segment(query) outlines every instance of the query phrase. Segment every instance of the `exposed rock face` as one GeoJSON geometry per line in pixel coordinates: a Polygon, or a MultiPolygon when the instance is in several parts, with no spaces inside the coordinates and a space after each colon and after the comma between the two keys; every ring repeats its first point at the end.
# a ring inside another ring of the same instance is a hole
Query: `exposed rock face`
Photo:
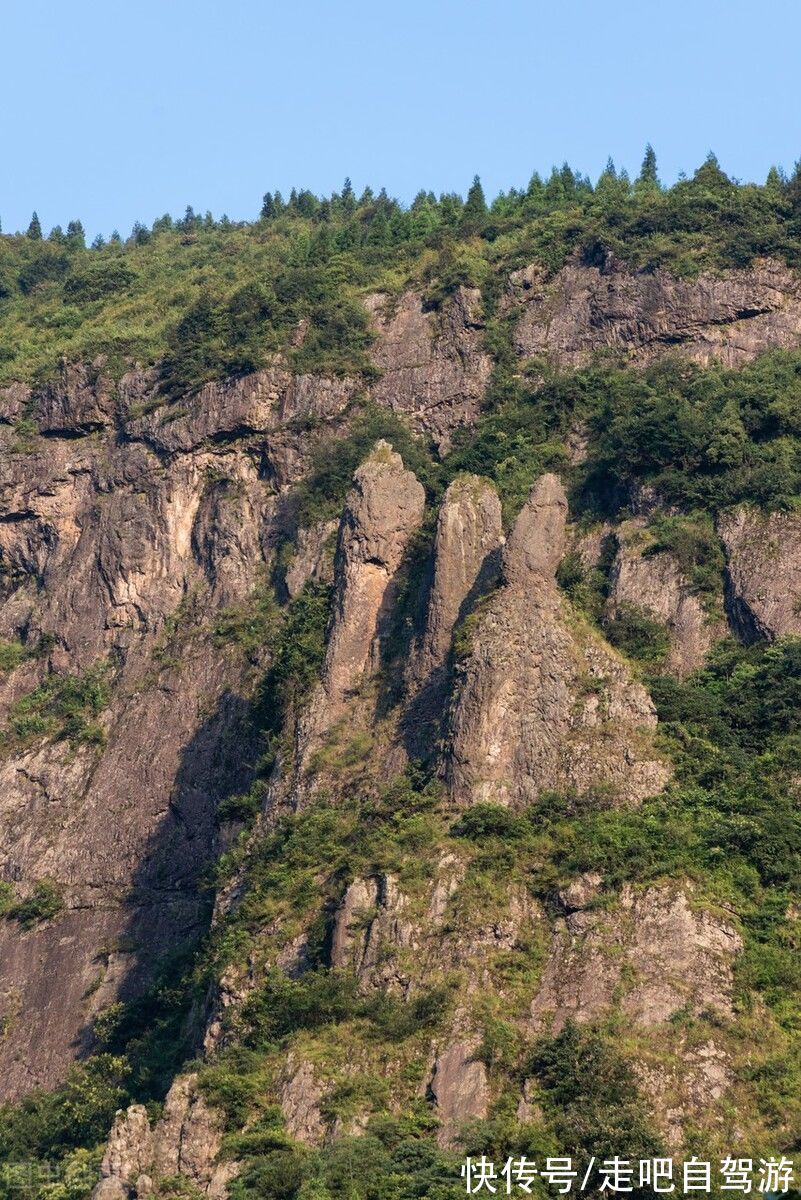
{"type": "Polygon", "coordinates": [[[324,1091],[315,1079],[313,1067],[308,1061],[299,1059],[291,1052],[287,1060],[287,1071],[280,1090],[280,1101],[287,1131],[291,1137],[306,1145],[319,1145],[324,1139],[326,1128],[320,1109],[324,1091]]]}
{"type": "MultiPolygon", "coordinates": [[[[284,427],[298,417],[329,419],[342,413],[355,390],[355,383],[348,379],[293,376],[280,361],[271,366],[229,382],[207,384],[185,402],[159,403],[158,395],[152,396],[153,376],[132,373],[122,379],[120,391],[126,411],[125,423],[128,436],[146,442],[159,452],[170,454],[195,450],[209,442],[223,443],[256,434],[273,435],[279,454],[286,444],[284,427]]],[[[275,448],[268,443],[267,455],[275,448]]]]}
{"type": "Polygon", "coordinates": [[[801,280],[784,265],[769,260],[748,269],[728,272],[722,277],[702,275],[696,280],[681,280],[661,270],[633,272],[611,261],[602,267],[566,265],[549,284],[535,268],[529,267],[510,276],[507,305],[523,307],[515,335],[516,350],[522,356],[545,354],[564,367],[585,366],[595,350],[612,349],[632,361],[646,363],[669,351],[704,365],[714,359],[734,367],[772,348],[791,348],[801,343],[801,280]]]}
{"type": "Polygon", "coordinates": [[[448,661],[455,624],[467,614],[478,596],[488,589],[497,573],[503,540],[501,506],[496,490],[490,482],[471,474],[456,479],[447,490],[438,515],[432,575],[423,628],[412,646],[406,674],[407,693],[411,696],[420,693],[412,708],[411,721],[419,731],[424,721],[436,721],[441,713],[449,681],[448,661]]]}
{"type": "MultiPolygon", "coordinates": [[[[0,876],[28,895],[36,879],[54,878],[66,905],[55,921],[27,930],[0,920],[0,1091],[12,1097],[60,1082],[74,1057],[90,1049],[92,1019],[109,1003],[134,996],[149,982],[162,954],[209,927],[198,881],[226,841],[215,820],[221,799],[247,789],[256,752],[245,719],[257,672],[211,634],[219,609],[242,603],[271,566],[292,511],[285,493],[308,469],[311,445],[302,418],[344,429],[357,386],[350,380],[295,376],[278,360],[264,370],[167,405],[151,370],[132,370],[114,387],[102,364],[64,367],[58,379],[36,393],[22,384],[0,389],[0,636],[45,646],[0,680],[0,719],[46,675],[107,665],[112,696],[97,721],[105,746],[38,739],[4,744],[0,756],[0,876]],[[34,418],[46,436],[22,450],[34,418]]],[[[392,773],[410,745],[389,744],[404,720],[440,718],[452,680],[450,656],[454,627],[469,613],[473,650],[457,670],[445,757],[451,797],[459,807],[483,800],[523,806],[546,789],[610,792],[630,804],[660,790],[669,772],[653,750],[654,708],[619,658],[570,611],[553,578],[565,545],[566,494],[553,475],[535,487],[506,546],[500,586],[490,594],[502,542],[499,499],[488,482],[469,476],[451,485],[439,514],[431,584],[404,675],[406,696],[381,729],[392,773]]],[[[695,909],[685,889],[623,890],[618,909],[596,909],[601,879],[586,876],[566,888],[542,982],[531,999],[531,1031],[599,1017],[615,1006],[645,1030],[661,1027],[677,1010],[731,1012],[731,965],[741,941],[729,923],[695,909]]],[[[548,290],[529,271],[513,278],[509,302],[522,306],[518,353],[548,352],[569,365],[606,346],[626,348],[641,362],[676,344],[689,358],[739,361],[767,345],[796,344],[799,302],[796,278],[770,265],[719,282],[568,267],[548,290]]],[[[466,1000],[496,983],[494,954],[515,953],[548,930],[545,913],[517,881],[476,914],[466,863],[458,850],[428,862],[430,893],[387,871],[352,881],[334,918],[330,964],[356,973],[362,990],[383,989],[403,999],[460,971],[466,1000]]],[[[338,531],[335,603],[322,679],[299,731],[301,759],[339,722],[345,727],[359,682],[377,670],[405,556],[423,518],[424,490],[387,443],[380,443],[356,475],[338,531]]],[[[435,312],[416,294],[372,303],[381,376],[370,392],[445,449],[456,427],[475,421],[491,365],[482,349],[479,293],[463,288],[435,312]]],[[[234,1168],[217,1162],[223,1128],[188,1076],[178,1078],[154,1127],[138,1105],[116,1118],[96,1200],[123,1200],[179,1173],[210,1197],[221,1196],[234,1168]]],[[[799,632],[798,519],[741,512],[722,521],[735,612],[748,637],[799,632]]],[[[667,554],[645,559],[625,542],[613,575],[613,602],[650,607],[672,630],[671,668],[682,676],[700,661],[715,633],[667,554]]],[[[443,1145],[454,1145],[461,1123],[487,1114],[490,1088],[469,1014],[438,1041],[414,1082],[437,1105],[443,1145]]],[[[205,1050],[213,1054],[236,1023],[221,1019],[258,985],[265,965],[300,976],[312,960],[310,929],[292,927],[278,949],[271,943],[223,975],[206,1030],[205,1050]]],[[[328,1084],[319,1060],[289,1052],[275,1087],[291,1136],[317,1146],[337,1130],[323,1116],[328,1084]]],[[[329,578],[331,524],[302,531],[285,581],[291,597],[310,579],[329,578]]],[[[712,1042],[692,1049],[700,1096],[718,1100],[731,1078],[722,1050],[712,1042]]],[[[586,562],[598,562],[606,527],[580,544],[586,562]]],[[[218,912],[235,907],[244,886],[240,878],[218,902],[218,912]]],[[[585,432],[577,428],[568,448],[577,462],[585,452],[585,432]]],[[[643,511],[658,500],[642,493],[643,511]]]]}
{"type": "Polygon", "coordinates": [[[6,388],[2,400],[7,421],[37,412],[49,435],[20,452],[0,412],[0,637],[36,644],[42,636],[51,642],[46,657],[29,659],[0,680],[0,721],[13,701],[33,690],[47,669],[75,674],[107,662],[111,700],[97,721],[107,740],[103,748],[40,740],[5,748],[0,765],[0,875],[26,896],[37,879],[54,878],[64,898],[64,912],[52,922],[24,932],[15,922],[0,921],[0,1092],[10,1097],[60,1081],[75,1054],[89,1048],[92,1016],[104,1006],[145,987],[162,954],[203,931],[210,916],[197,880],[220,849],[214,814],[223,796],[246,789],[255,752],[245,719],[254,671],[209,636],[216,609],[245,600],[265,570],[280,532],[276,492],[306,467],[308,437],[291,422],[304,412],[338,414],[345,388],[342,381],[293,380],[271,392],[265,380],[210,386],[186,402],[186,417],[160,403],[152,372],[130,371],[114,393],[98,364],[91,368],[65,368],[59,378],[33,398],[26,387],[6,388]]]}
{"type": "Polygon", "coordinates": [[[642,1093],[648,1096],[668,1146],[674,1151],[682,1149],[685,1126],[705,1121],[717,1125],[722,1125],[720,1101],[734,1082],[734,1074],[728,1055],[722,1046],[711,1039],[700,1046],[681,1046],[682,1053],[678,1061],[670,1069],[662,1065],[656,1068],[639,1063],[636,1069],[642,1093]]]}
{"type": "Polygon", "coordinates": [[[740,936],[728,922],[708,912],[693,910],[686,891],[654,886],[640,893],[627,885],[620,894],[619,908],[608,911],[591,907],[598,882],[596,877],[562,894],[566,915],[557,924],[542,981],[531,1008],[532,1025],[559,1031],[569,1018],[583,1024],[606,1014],[617,1003],[627,1018],[645,1027],[664,1023],[681,1008],[696,1014],[713,1009],[726,1018],[732,1016],[732,965],[743,944],[740,936]]]}
{"type": "Polygon", "coordinates": [[[487,1114],[490,1096],[485,1064],[476,1058],[479,1038],[464,1036],[452,1042],[438,1055],[431,1083],[431,1090],[440,1120],[438,1140],[444,1147],[453,1147],[458,1144],[458,1136],[461,1128],[468,1120],[484,1118],[487,1114]]]}
{"type": "Polygon", "coordinates": [[[286,573],[286,587],[290,598],[294,598],[300,593],[307,582],[317,582],[328,579],[332,572],[330,559],[326,549],[337,530],[339,524],[335,521],[323,521],[308,529],[299,530],[296,542],[296,551],[286,573]]]}
{"type": "Polygon", "coordinates": [[[408,987],[409,979],[401,961],[404,950],[418,951],[424,936],[423,930],[410,918],[408,898],[400,889],[396,878],[389,873],[378,877],[355,880],[348,888],[335,918],[331,949],[331,966],[353,970],[365,988],[378,986],[403,991],[408,987]]]}
{"type": "Polygon", "coordinates": [[[102,1181],[95,1190],[95,1200],[105,1200],[153,1191],[152,1185],[160,1180],[181,1175],[212,1200],[221,1200],[227,1193],[227,1185],[238,1171],[235,1163],[217,1161],[222,1139],[223,1126],[219,1115],[211,1111],[197,1090],[195,1074],[177,1077],[167,1096],[162,1116],[151,1129],[144,1105],[134,1105],[117,1115],[108,1140],[101,1166],[102,1181]]]}
{"type": "Polygon", "coordinates": [[[404,468],[401,457],[382,439],[356,472],[340,524],[335,563],[336,590],[321,683],[302,727],[302,739],[308,751],[315,737],[333,726],[343,713],[348,698],[364,675],[379,667],[382,638],[395,593],[395,578],[411,536],[422,520],[426,493],[414,474],[404,468]]]}
{"type": "Polygon", "coordinates": [[[386,296],[378,295],[368,299],[378,337],[372,356],[383,375],[371,388],[370,395],[375,402],[405,415],[416,429],[429,435],[442,451],[446,450],[453,432],[458,426],[475,423],[491,369],[491,359],[482,349],[481,338],[483,324],[479,290],[460,287],[438,311],[427,305],[417,292],[406,293],[395,303],[386,296]]]}
{"type": "Polygon", "coordinates": [[[115,390],[111,378],[104,372],[105,362],[99,358],[91,365],[62,363],[59,375],[46,384],[38,397],[35,409],[35,416],[40,430],[47,434],[78,434],[103,429],[113,422],[115,407],[115,390]]]}
{"type": "Polygon", "coordinates": [[[18,420],[25,414],[31,399],[31,390],[29,386],[20,382],[16,382],[4,387],[0,387],[0,423],[11,424],[18,420]]]}
{"type": "Polygon", "coordinates": [[[368,928],[377,908],[379,892],[378,880],[371,878],[354,880],[348,887],[335,919],[331,947],[331,965],[338,968],[348,966],[357,970],[361,967],[368,928]]]}
{"type": "Polygon", "coordinates": [[[727,626],[721,615],[716,617],[707,612],[698,596],[691,589],[673,555],[665,551],[652,555],[645,555],[639,522],[631,522],[618,529],[619,549],[610,577],[610,600],[607,611],[612,617],[625,605],[645,610],[666,627],[671,646],[661,668],[683,679],[701,665],[714,642],[726,634],[727,626]]]}
{"type": "Polygon", "coordinates": [[[506,545],[503,566],[504,584],[482,611],[469,657],[461,669],[452,717],[452,750],[448,769],[453,799],[462,807],[481,801],[515,805],[530,803],[544,790],[574,789],[582,794],[599,785],[611,788],[621,801],[636,802],[660,790],[668,775],[667,767],[654,756],[647,734],[657,721],[647,692],[629,678],[619,659],[594,636],[578,628],[557,589],[553,573],[564,551],[566,500],[558,478],[546,474],[535,486],[506,545]]]}
{"type": "Polygon", "coordinates": [[[771,640],[784,636],[801,634],[801,518],[794,514],[778,513],[764,514],[753,509],[742,508],[720,519],[719,530],[728,560],[728,599],[730,618],[739,635],[748,642],[763,638],[771,640]]]}

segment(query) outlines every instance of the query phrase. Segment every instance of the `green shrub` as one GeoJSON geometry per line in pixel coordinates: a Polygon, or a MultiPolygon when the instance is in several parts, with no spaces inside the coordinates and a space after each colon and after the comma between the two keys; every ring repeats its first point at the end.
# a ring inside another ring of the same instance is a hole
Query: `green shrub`
{"type": "Polygon", "coordinates": [[[63,911],[64,903],[61,886],[53,880],[44,879],[36,882],[30,895],[25,899],[15,903],[7,909],[6,914],[9,918],[16,920],[24,929],[28,930],[53,919],[63,911]]]}
{"type": "Polygon", "coordinates": [[[21,642],[11,641],[0,639],[0,672],[5,673],[9,673],[28,657],[28,650],[21,642]]]}
{"type": "Polygon", "coordinates": [[[706,514],[693,514],[690,519],[673,516],[655,516],[648,524],[655,536],[655,541],[643,551],[643,558],[666,551],[673,555],[692,590],[700,596],[708,608],[720,610],[722,604],[724,581],[725,557],[711,517],[706,514]]]}
{"type": "MultiPolygon", "coordinates": [[[[638,1089],[633,1067],[616,1046],[614,1037],[597,1030],[568,1023],[557,1037],[543,1039],[536,1048],[526,1072],[537,1080],[545,1109],[562,1152],[589,1163],[594,1154],[597,1162],[616,1156],[636,1161],[664,1153],[664,1149],[645,1117],[645,1105],[638,1089]]],[[[633,1195],[647,1196],[650,1192],[635,1188],[633,1195]]]]}
{"type": "Polygon", "coordinates": [[[64,283],[64,295],[67,300],[78,305],[92,303],[115,293],[127,291],[137,278],[137,274],[130,263],[122,256],[112,258],[93,256],[86,256],[80,263],[76,263],[64,283]]]}
{"type": "Polygon", "coordinates": [[[261,729],[269,734],[278,735],[290,715],[296,713],[309,694],[318,678],[325,651],[325,636],[332,592],[328,585],[310,582],[288,606],[283,623],[275,634],[272,646],[272,661],[255,701],[254,718],[261,729]]]}
{"type": "Polygon", "coordinates": [[[26,742],[42,736],[67,740],[73,745],[84,743],[103,745],[106,738],[102,728],[93,718],[99,715],[108,704],[110,696],[109,670],[106,664],[101,664],[80,675],[49,673],[34,691],[14,701],[9,710],[9,725],[14,738],[26,742]]]}
{"type": "Polygon", "coordinates": [[[272,589],[258,589],[244,603],[221,610],[216,617],[213,630],[213,639],[216,646],[239,645],[248,655],[264,650],[269,644],[280,622],[280,610],[272,589]]]}
{"type": "Polygon", "coordinates": [[[637,661],[655,665],[664,660],[669,650],[669,638],[665,626],[652,616],[649,612],[634,605],[626,603],[618,605],[614,615],[603,622],[603,629],[609,642],[637,661]]]}

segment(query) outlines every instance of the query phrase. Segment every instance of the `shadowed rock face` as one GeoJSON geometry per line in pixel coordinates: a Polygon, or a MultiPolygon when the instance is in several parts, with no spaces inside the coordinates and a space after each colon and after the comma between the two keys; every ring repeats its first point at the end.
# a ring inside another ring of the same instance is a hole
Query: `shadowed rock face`
{"type": "Polygon", "coordinates": [[[501,505],[495,488],[489,481],[474,475],[465,475],[454,481],[446,491],[438,516],[429,587],[421,632],[414,639],[405,673],[405,688],[410,704],[408,727],[410,744],[422,750],[432,740],[441,720],[451,679],[450,653],[456,622],[466,617],[480,595],[489,589],[497,576],[503,539],[501,505]]]}
{"type": "MultiPolygon", "coordinates": [[[[292,375],[279,360],[264,370],[167,406],[152,371],[132,370],[115,387],[101,364],[65,365],[58,378],[35,395],[22,384],[0,389],[0,637],[53,643],[0,680],[0,717],[50,670],[77,673],[107,661],[112,698],[97,720],[107,740],[103,747],[39,740],[4,746],[0,762],[0,876],[28,895],[36,879],[53,878],[62,889],[66,910],[56,921],[28,930],[0,921],[0,1088],[4,1097],[60,1082],[73,1058],[88,1049],[93,1014],[146,986],[161,955],[208,928],[209,904],[198,883],[223,842],[214,818],[221,799],[247,788],[256,754],[244,719],[258,672],[211,635],[217,611],[242,602],[263,576],[288,522],[286,492],[309,468],[312,442],[301,423],[309,417],[335,433],[346,428],[355,381],[292,375]],[[18,448],[10,424],[33,415],[45,435],[30,451],[18,448]]],[[[549,474],[536,485],[506,545],[499,587],[495,571],[502,540],[499,501],[490,484],[471,476],[451,485],[439,515],[432,567],[404,670],[399,725],[412,714],[448,715],[442,754],[452,800],[461,807],[483,799],[522,806],[546,789],[611,790],[620,802],[635,803],[664,786],[668,771],[652,749],[655,710],[623,661],[572,612],[553,579],[564,545],[567,504],[560,481],[549,474]],[[451,677],[452,632],[467,615],[471,650],[451,677]]],[[[719,280],[678,281],[664,275],[570,266],[545,288],[531,270],[513,276],[506,304],[521,312],[516,349],[524,356],[545,351],[564,366],[585,362],[595,350],[611,346],[640,363],[675,348],[696,361],[739,362],[770,346],[799,344],[799,283],[785,269],[769,264],[719,280]]],[[[684,1005],[729,1013],[730,966],[740,942],[728,924],[694,910],[687,893],[660,888],[621,894],[619,910],[603,918],[587,904],[586,879],[564,899],[541,984],[525,999],[533,1029],[592,1019],[616,1003],[633,967],[638,981],[619,1002],[629,1018],[651,1029],[684,1005]],[[620,969],[601,954],[610,941],[620,969]]],[[[423,519],[424,489],[385,443],[359,468],[339,527],[335,606],[320,687],[299,727],[299,753],[306,758],[335,722],[351,718],[358,681],[376,671],[405,556],[423,519]]],[[[362,988],[413,989],[416,967],[467,969],[474,987],[491,987],[490,952],[511,950],[548,919],[527,896],[513,895],[506,912],[455,925],[449,920],[462,865],[446,854],[421,909],[391,873],[352,881],[334,921],[331,962],[356,971],[362,988]]],[[[416,294],[372,300],[379,378],[369,393],[445,449],[456,428],[475,421],[491,364],[481,345],[480,296],[463,288],[435,311],[416,294]]],[[[131,1195],[140,1175],[181,1172],[212,1196],[225,1186],[213,1163],[221,1129],[184,1076],[155,1128],[134,1108],[116,1124],[104,1168],[106,1198],[131,1195]]],[[[731,614],[747,638],[798,632],[797,518],[742,512],[720,522],[729,562],[731,614]]],[[[612,598],[649,607],[672,629],[678,675],[700,662],[710,634],[669,557],[620,556],[612,598]]],[[[474,1028],[457,1020],[431,1049],[425,1081],[450,1145],[461,1120],[486,1114],[490,1088],[474,1028]]],[[[288,1059],[278,1087],[291,1132],[312,1143],[327,1135],[319,1110],[326,1090],[315,1063],[288,1059]]],[[[308,578],[327,577],[329,525],[303,532],[286,589],[295,596],[308,578]]],[[[295,975],[308,966],[302,929],[273,960],[295,975]]],[[[713,1089],[725,1075],[716,1048],[693,1048],[713,1089]]],[[[217,1011],[241,1003],[247,984],[232,978],[217,1011]]]]}
{"type": "Polygon", "coordinates": [[[653,753],[647,733],[657,724],[653,706],[644,688],[630,679],[621,661],[588,630],[580,629],[568,612],[553,577],[564,548],[567,502],[558,478],[547,474],[536,484],[507,543],[503,564],[503,585],[481,612],[469,655],[460,670],[451,721],[451,744],[448,770],[453,799],[460,807],[487,801],[517,806],[532,802],[542,791],[572,789],[583,793],[596,786],[611,788],[621,801],[636,802],[661,790],[669,772],[653,753]]]}
{"type": "MultiPolygon", "coordinates": [[[[25,896],[38,878],[53,878],[63,891],[67,914],[50,926],[23,932],[14,923],[0,922],[0,1015],[8,1030],[0,1046],[0,1094],[12,1096],[57,1082],[88,1042],[92,1014],[105,1004],[143,988],[163,951],[205,929],[209,906],[196,887],[205,864],[218,853],[214,812],[223,796],[246,788],[255,754],[243,721],[254,673],[209,636],[215,610],[242,602],[260,580],[284,527],[281,495],[308,470],[312,441],[301,425],[309,417],[337,432],[356,385],[347,379],[292,375],[280,361],[250,376],[206,387],[174,404],[163,402],[155,370],[133,369],[115,386],[100,360],[90,366],[65,364],[56,378],[37,393],[21,383],[0,390],[0,638],[52,641],[46,658],[27,661],[0,682],[0,719],[14,700],[34,689],[46,670],[77,673],[108,661],[113,688],[109,706],[99,719],[108,745],[70,755],[65,742],[9,748],[0,764],[0,874],[25,896]],[[20,449],[12,425],[23,416],[33,417],[46,436],[20,449]],[[177,652],[168,643],[183,611],[192,636],[179,633],[177,652]]],[[[368,466],[351,516],[354,530],[375,528],[346,570],[359,576],[360,600],[349,587],[344,612],[359,624],[362,601],[391,602],[386,586],[422,513],[423,489],[401,469],[399,490],[388,494],[383,512],[368,466]]],[[[427,369],[445,380],[467,335],[467,300],[439,328],[426,356],[427,369]]],[[[325,529],[300,539],[300,555],[287,586],[295,590],[322,572],[325,529]]],[[[335,692],[349,687],[347,659],[355,671],[366,664],[346,629],[331,648],[328,682],[335,692]]],[[[388,372],[407,367],[379,341],[377,349],[388,372]]],[[[445,413],[453,393],[448,386],[433,396],[445,413]]]]}
{"type": "Polygon", "coordinates": [[[740,638],[748,642],[763,638],[771,640],[784,636],[801,634],[801,520],[796,514],[780,513],[763,514],[756,510],[742,508],[720,519],[719,530],[728,561],[728,599],[731,621],[740,638]]]}
{"type": "Polygon", "coordinates": [[[308,462],[306,438],[286,422],[303,412],[339,414],[343,381],[257,379],[210,387],[186,402],[187,414],[175,420],[154,392],[152,374],[133,371],[115,388],[97,363],[91,368],[68,367],[34,399],[25,388],[4,389],[0,436],[7,443],[0,458],[0,638],[50,641],[48,652],[0,678],[0,719],[50,671],[76,674],[106,663],[111,699],[97,720],[107,742],[103,747],[38,740],[5,746],[0,762],[0,874],[24,898],[40,878],[55,880],[66,908],[54,922],[23,931],[16,922],[0,921],[0,1091],[12,1097],[62,1079],[70,1062],[89,1047],[92,1015],[119,997],[131,997],[147,984],[163,953],[197,937],[208,925],[210,900],[199,885],[205,866],[221,849],[214,814],[223,797],[247,788],[256,754],[246,717],[255,669],[210,637],[216,609],[244,601],[265,569],[281,525],[279,492],[308,462]],[[37,415],[48,436],[21,452],[3,423],[27,410],[37,415]]]}
{"type": "Polygon", "coordinates": [[[702,365],[715,360],[734,367],[772,348],[791,348],[801,343],[801,281],[784,264],[767,261],[745,270],[727,272],[722,276],[701,275],[697,280],[680,280],[661,270],[634,272],[612,261],[603,267],[566,265],[548,284],[536,268],[528,267],[511,275],[506,301],[507,308],[523,306],[515,334],[515,348],[522,357],[544,354],[566,368],[586,365],[596,350],[615,350],[628,361],[646,363],[670,351],[702,365]]]}

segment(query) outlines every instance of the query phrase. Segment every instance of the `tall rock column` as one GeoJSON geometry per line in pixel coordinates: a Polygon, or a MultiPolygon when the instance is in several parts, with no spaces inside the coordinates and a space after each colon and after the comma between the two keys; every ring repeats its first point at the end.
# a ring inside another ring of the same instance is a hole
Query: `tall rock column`
{"type": "Polygon", "coordinates": [[[660,790],[669,773],[655,755],[649,735],[657,720],[646,690],[630,678],[621,659],[571,611],[555,583],[555,572],[564,549],[567,500],[559,478],[548,473],[537,482],[519,516],[505,549],[502,586],[489,602],[475,632],[470,652],[460,668],[451,718],[448,772],[453,800],[462,807],[481,801],[520,806],[533,801],[544,791],[599,792],[607,801],[636,802],[660,790]]]}
{"type": "Polygon", "coordinates": [[[405,674],[406,691],[409,698],[406,725],[416,753],[422,753],[439,723],[451,675],[449,659],[454,629],[458,621],[466,615],[480,593],[488,588],[497,575],[503,538],[501,504],[496,490],[491,481],[466,473],[452,482],[446,491],[438,516],[430,584],[422,627],[413,641],[405,674]]]}
{"type": "Polygon", "coordinates": [[[382,639],[397,590],[395,578],[414,530],[421,524],[425,503],[424,488],[386,441],[379,439],[366,461],[356,471],[340,523],[335,563],[335,596],[321,680],[298,732],[301,762],[305,760],[323,735],[343,717],[349,699],[363,678],[379,666],[382,639]]]}

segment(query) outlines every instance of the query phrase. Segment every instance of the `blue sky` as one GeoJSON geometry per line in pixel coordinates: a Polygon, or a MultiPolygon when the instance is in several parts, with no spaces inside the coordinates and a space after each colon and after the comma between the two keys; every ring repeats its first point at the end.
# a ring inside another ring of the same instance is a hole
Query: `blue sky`
{"type": "Polygon", "coordinates": [[[263,191],[304,186],[326,194],[350,175],[358,191],[368,182],[408,202],[419,188],[464,192],[476,172],[491,195],[565,160],[595,178],[609,157],[636,172],[646,142],[653,142],[664,180],[695,169],[711,148],[736,178],[762,180],[773,162],[790,169],[801,153],[801,93],[798,87],[798,48],[801,43],[801,0],[402,0],[307,0],[303,3],[269,0],[147,0],[109,5],[108,0],[4,0],[0,6],[2,135],[0,143],[0,216],[4,232],[25,227],[35,207],[45,228],[79,217],[92,235],[184,210],[186,205],[243,220],[256,215],[263,191]]]}

